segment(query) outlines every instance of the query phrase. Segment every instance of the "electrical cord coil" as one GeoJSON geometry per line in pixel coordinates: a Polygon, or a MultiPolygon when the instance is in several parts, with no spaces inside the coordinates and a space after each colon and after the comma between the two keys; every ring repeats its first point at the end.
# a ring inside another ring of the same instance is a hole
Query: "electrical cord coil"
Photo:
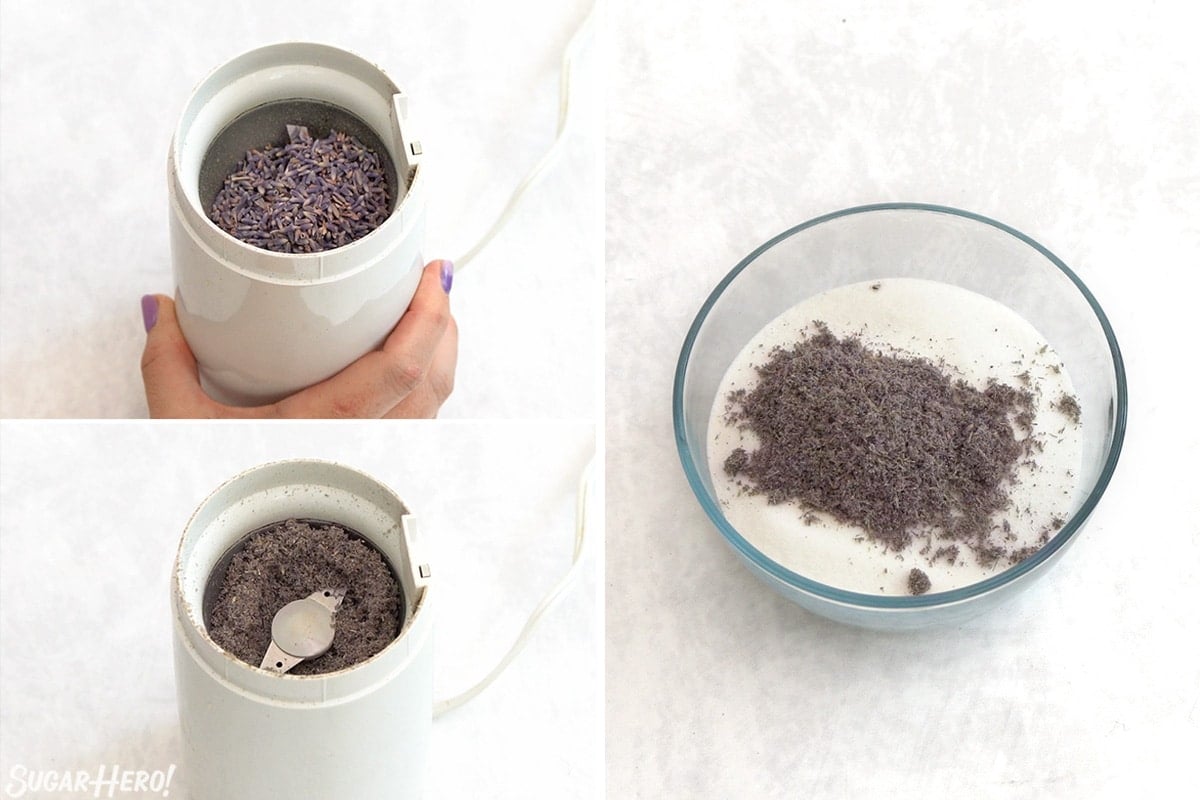
{"type": "Polygon", "coordinates": [[[589,487],[594,463],[590,459],[579,477],[576,496],[574,549],[571,564],[567,571],[546,594],[530,614],[516,639],[504,656],[485,677],[462,693],[434,703],[433,711],[434,718],[463,705],[482,693],[511,663],[523,649],[539,621],[560,597],[572,582],[578,573],[586,537],[589,487]]]}

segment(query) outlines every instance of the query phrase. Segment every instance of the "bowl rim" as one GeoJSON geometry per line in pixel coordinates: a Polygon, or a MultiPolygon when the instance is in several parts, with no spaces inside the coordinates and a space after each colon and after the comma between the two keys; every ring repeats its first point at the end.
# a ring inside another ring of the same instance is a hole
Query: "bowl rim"
{"type": "Polygon", "coordinates": [[[739,262],[713,289],[699,310],[686,335],[676,367],[672,395],[672,416],[677,449],[688,482],[705,512],[728,543],[747,561],[775,578],[808,595],[841,605],[872,610],[897,612],[950,605],[990,593],[1041,567],[1070,542],[1091,514],[1109,484],[1123,446],[1127,412],[1127,383],[1122,356],[1109,320],[1088,287],[1061,259],[1033,238],[1001,222],[976,213],[942,205],[912,202],[887,202],[850,207],[816,217],[788,229],[761,244],[739,262]],[[1093,311],[1102,328],[1110,350],[1116,382],[1116,406],[1114,410],[1112,436],[1101,472],[1081,505],[1057,534],[1032,556],[984,580],[951,590],[914,596],[877,595],[851,591],[815,581],[778,564],[753,546],[726,520],[716,500],[707,491],[691,454],[684,425],[683,394],[693,345],[712,308],[728,286],[764,252],[804,230],[839,218],[882,211],[911,211],[947,214],[990,226],[1012,236],[1036,250],[1074,284],[1093,311]]]}

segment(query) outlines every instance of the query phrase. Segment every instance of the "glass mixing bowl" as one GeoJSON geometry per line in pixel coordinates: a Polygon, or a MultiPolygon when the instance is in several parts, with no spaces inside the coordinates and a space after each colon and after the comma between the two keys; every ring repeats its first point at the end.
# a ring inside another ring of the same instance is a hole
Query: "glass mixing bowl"
{"type": "Polygon", "coordinates": [[[704,302],[685,339],[674,379],[673,411],[676,442],[686,476],[700,504],[730,546],[755,575],[777,591],[810,611],[841,622],[879,629],[900,630],[961,621],[1010,598],[1048,570],[1073,543],[1104,492],[1115,468],[1125,433],[1127,401],[1125,372],[1117,341],[1102,309],[1082,281],[1054,254],[1029,237],[1001,223],[969,212],[927,204],[891,203],[851,208],[822,216],[792,228],[758,247],[729,272],[704,302]],[[724,373],[745,345],[768,323],[800,301],[841,285],[890,278],[918,278],[956,285],[1004,304],[1033,325],[1063,359],[1083,410],[1083,456],[1078,503],[1064,527],[1034,555],[995,576],[953,590],[914,596],[887,596],[852,592],[818,582],[775,562],[753,546],[726,519],[715,496],[707,455],[709,416],[724,373]]]}

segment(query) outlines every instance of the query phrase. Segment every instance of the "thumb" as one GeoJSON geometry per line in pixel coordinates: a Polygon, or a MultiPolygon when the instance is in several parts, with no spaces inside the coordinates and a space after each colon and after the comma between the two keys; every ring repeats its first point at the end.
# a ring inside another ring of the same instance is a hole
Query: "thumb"
{"type": "Polygon", "coordinates": [[[142,298],[142,309],[147,337],[141,360],[141,371],[151,418],[209,416],[205,411],[211,402],[200,386],[197,364],[179,326],[173,301],[164,295],[147,295],[142,298]]]}

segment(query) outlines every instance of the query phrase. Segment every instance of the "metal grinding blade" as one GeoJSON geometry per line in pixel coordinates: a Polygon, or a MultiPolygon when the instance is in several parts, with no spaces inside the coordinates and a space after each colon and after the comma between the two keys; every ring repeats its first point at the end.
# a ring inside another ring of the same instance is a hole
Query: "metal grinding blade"
{"type": "Polygon", "coordinates": [[[276,614],[272,622],[272,640],[259,667],[282,674],[287,672],[303,661],[321,656],[328,651],[333,642],[335,616],[346,594],[346,588],[317,590],[306,597],[283,606],[276,614]]]}

